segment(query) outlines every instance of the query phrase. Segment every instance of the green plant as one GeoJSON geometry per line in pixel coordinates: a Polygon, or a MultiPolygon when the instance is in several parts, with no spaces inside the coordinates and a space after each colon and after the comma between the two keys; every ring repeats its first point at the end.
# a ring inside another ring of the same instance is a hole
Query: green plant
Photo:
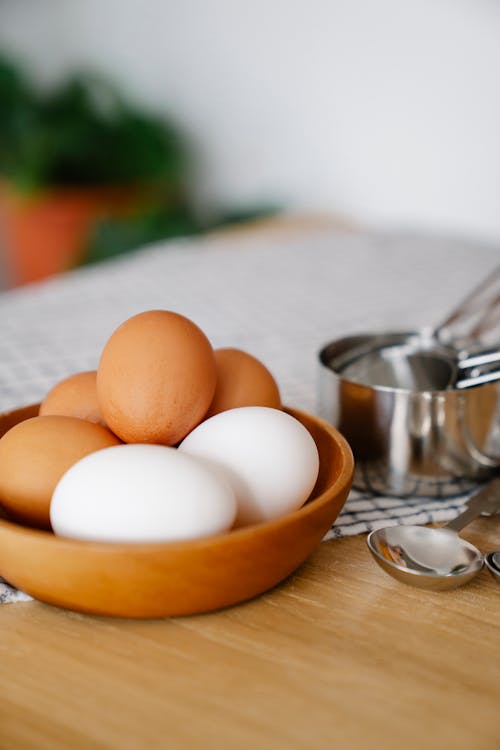
{"type": "Polygon", "coordinates": [[[153,188],[149,197],[132,215],[124,217],[102,217],[91,229],[83,263],[94,262],[112,257],[152,242],[196,233],[224,225],[259,218],[275,212],[274,208],[266,206],[232,211],[212,220],[200,223],[185,194],[184,185],[187,157],[180,135],[170,123],[132,105],[106,79],[80,75],[74,76],[51,90],[38,92],[20,67],[0,54],[0,177],[18,192],[28,193],[49,188],[143,185],[153,188]]]}
{"type": "Polygon", "coordinates": [[[199,233],[204,228],[196,220],[188,207],[177,206],[168,209],[162,208],[155,208],[144,211],[136,215],[119,219],[104,219],[96,223],[84,256],[83,263],[93,263],[117,256],[123,253],[154,242],[177,237],[193,235],[199,233]]]}
{"type": "Polygon", "coordinates": [[[131,105],[105,80],[87,76],[75,76],[49,92],[38,93],[17,66],[4,57],[0,61],[0,174],[8,179],[18,190],[26,191],[48,186],[99,185],[158,182],[168,182],[170,186],[181,183],[185,164],[185,156],[179,135],[172,125],[131,105]]]}

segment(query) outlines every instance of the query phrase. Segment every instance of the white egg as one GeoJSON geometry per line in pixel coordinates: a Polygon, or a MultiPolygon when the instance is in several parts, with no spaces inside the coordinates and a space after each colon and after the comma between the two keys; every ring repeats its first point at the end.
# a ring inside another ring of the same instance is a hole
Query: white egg
{"type": "Polygon", "coordinates": [[[59,535],[85,540],[116,542],[157,542],[183,540],[211,535],[226,531],[232,526],[236,515],[236,499],[230,484],[194,458],[173,448],[156,445],[128,444],[101,450],[86,456],[71,467],[62,477],[56,487],[51,501],[50,518],[54,532],[59,535]]]}
{"type": "Polygon", "coordinates": [[[266,407],[242,407],[219,413],[201,423],[182,441],[178,451],[204,460],[232,484],[238,502],[237,525],[245,525],[277,518],[299,508],[308,498],[315,484],[319,469],[319,458],[316,444],[307,429],[297,420],[283,411],[266,407]]]}

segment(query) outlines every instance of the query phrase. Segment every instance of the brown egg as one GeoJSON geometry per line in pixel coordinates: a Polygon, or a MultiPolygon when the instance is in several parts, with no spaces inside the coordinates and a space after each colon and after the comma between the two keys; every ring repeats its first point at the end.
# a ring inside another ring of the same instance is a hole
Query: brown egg
{"type": "Polygon", "coordinates": [[[100,410],[97,397],[96,376],[96,371],[89,371],[75,374],[61,381],[53,387],[43,400],[40,407],[40,416],[53,415],[72,416],[106,426],[105,422],[100,410]]]}
{"type": "Polygon", "coordinates": [[[231,348],[225,348],[214,351],[216,361],[218,378],[214,397],[206,416],[208,417],[229,409],[245,406],[264,406],[281,409],[281,401],[278,387],[273,377],[269,371],[258,359],[243,351],[231,348]]]}
{"type": "Polygon", "coordinates": [[[104,347],[98,368],[97,385],[99,404],[108,427],[126,442],[157,443],[168,445],[175,445],[202,420],[212,400],[215,391],[216,377],[215,359],[211,345],[204,333],[189,319],[173,312],[157,310],[142,313],[127,320],[114,332],[104,347]]]}
{"type": "Polygon", "coordinates": [[[103,448],[120,444],[119,439],[107,429],[99,425],[73,417],[61,416],[41,416],[26,420],[13,427],[0,440],[0,503],[10,516],[21,523],[44,528],[50,528],[49,512],[51,499],[55,486],[66,470],[84,456],[103,448]]]}

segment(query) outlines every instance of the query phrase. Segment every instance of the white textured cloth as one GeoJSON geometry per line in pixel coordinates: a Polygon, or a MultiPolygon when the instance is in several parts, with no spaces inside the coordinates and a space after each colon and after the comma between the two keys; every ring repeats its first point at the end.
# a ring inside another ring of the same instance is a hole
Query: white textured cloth
{"type": "MultiPolygon", "coordinates": [[[[373,235],[324,230],[317,230],[286,238],[251,234],[178,241],[152,246],[120,259],[69,273],[43,283],[0,294],[0,412],[38,401],[60,379],[77,371],[96,368],[102,346],[116,326],[131,315],[147,309],[171,309],[190,317],[203,329],[215,347],[230,346],[243,348],[261,359],[275,375],[286,405],[316,413],[317,353],[328,340],[364,330],[417,328],[434,324],[499,262],[500,254],[497,247],[456,240],[405,234],[373,235]]],[[[465,498],[437,500],[372,497],[353,491],[339,519],[325,538],[356,534],[389,524],[445,521],[457,514],[465,498]]],[[[4,584],[0,584],[0,604],[24,596],[4,584]]]]}

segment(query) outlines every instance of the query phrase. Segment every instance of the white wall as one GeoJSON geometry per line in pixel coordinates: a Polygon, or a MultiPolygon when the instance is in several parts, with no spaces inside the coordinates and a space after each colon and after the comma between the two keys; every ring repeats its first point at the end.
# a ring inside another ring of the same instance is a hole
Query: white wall
{"type": "Polygon", "coordinates": [[[390,226],[407,226],[500,239],[500,0],[176,0],[4,0],[0,7],[0,45],[35,62],[41,79],[50,80],[83,63],[108,70],[144,101],[171,111],[195,144],[199,159],[193,182],[198,197],[207,204],[236,203],[266,198],[285,202],[291,208],[340,212],[367,223],[390,226]]]}

